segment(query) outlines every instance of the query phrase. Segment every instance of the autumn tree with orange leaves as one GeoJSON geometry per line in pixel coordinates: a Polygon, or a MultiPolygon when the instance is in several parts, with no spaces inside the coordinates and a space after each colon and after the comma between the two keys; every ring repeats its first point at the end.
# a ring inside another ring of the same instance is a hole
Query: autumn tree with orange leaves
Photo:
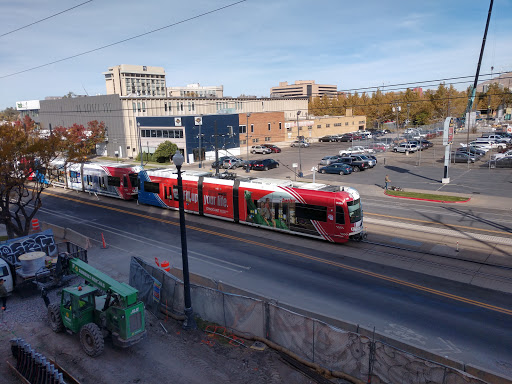
{"type": "Polygon", "coordinates": [[[30,118],[26,115],[23,121],[17,121],[14,125],[6,124],[0,126],[0,225],[4,224],[9,238],[24,236],[29,233],[31,222],[42,205],[41,192],[52,183],[51,175],[47,171],[50,167],[51,161],[58,157],[62,157],[67,162],[83,162],[93,152],[97,144],[104,140],[104,122],[90,121],[87,128],[76,124],[69,128],[57,127],[48,135],[42,135],[30,118]]]}

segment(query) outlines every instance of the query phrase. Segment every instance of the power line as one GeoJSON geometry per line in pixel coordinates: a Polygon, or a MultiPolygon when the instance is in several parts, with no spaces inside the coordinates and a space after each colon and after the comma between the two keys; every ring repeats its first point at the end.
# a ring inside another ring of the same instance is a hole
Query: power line
{"type": "Polygon", "coordinates": [[[0,76],[0,80],[1,79],[17,75],[23,73],[27,72],[54,64],[72,59],[78,57],[107,48],[123,43],[142,37],[147,35],[152,34],[165,29],[176,26],[201,17],[214,13],[239,4],[244,2],[248,0],[241,0],[234,3],[229,4],[200,14],[156,29],[134,36],[109,44],[67,57],[44,64],[6,75],[0,76]]]}
{"type": "Polygon", "coordinates": [[[59,15],[86,4],[91,2],[94,0],[89,0],[75,6],[62,11],[54,14],[47,17],[34,22],[21,27],[5,33],[1,34],[0,37],[6,36],[7,35],[18,31],[44,21],[57,16],[59,15]]]}

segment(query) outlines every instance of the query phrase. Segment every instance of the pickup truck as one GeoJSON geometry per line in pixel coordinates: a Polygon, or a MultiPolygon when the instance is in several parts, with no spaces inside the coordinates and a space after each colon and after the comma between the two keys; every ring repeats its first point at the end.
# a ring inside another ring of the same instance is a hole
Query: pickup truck
{"type": "Polygon", "coordinates": [[[365,160],[359,160],[355,158],[349,157],[342,157],[338,159],[337,163],[342,163],[350,165],[353,169],[353,172],[357,172],[365,170],[369,168],[370,168],[369,162],[365,160]]]}
{"type": "Polygon", "coordinates": [[[339,155],[345,157],[350,155],[363,154],[374,154],[376,150],[372,149],[368,149],[362,146],[353,146],[355,147],[350,147],[344,150],[339,150],[339,155]]]}
{"type": "Polygon", "coordinates": [[[494,161],[498,160],[498,159],[510,156],[512,156],[512,149],[511,149],[507,151],[502,153],[499,153],[491,155],[491,160],[494,161]]]}

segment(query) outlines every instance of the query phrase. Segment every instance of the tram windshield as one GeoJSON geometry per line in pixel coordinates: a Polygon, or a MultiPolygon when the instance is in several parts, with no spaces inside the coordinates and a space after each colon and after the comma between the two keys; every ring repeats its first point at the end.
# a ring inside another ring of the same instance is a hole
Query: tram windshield
{"type": "Polygon", "coordinates": [[[360,199],[358,199],[353,201],[347,202],[347,205],[349,214],[350,222],[353,223],[360,221],[362,218],[362,212],[361,208],[360,199]]]}

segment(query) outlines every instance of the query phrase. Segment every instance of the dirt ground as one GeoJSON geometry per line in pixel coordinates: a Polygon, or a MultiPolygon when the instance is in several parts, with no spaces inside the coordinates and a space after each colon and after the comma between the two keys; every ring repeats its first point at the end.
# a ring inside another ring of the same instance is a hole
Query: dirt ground
{"type": "Polygon", "coordinates": [[[244,341],[247,346],[232,345],[223,337],[206,333],[200,330],[186,331],[182,329],[181,323],[170,318],[158,320],[151,314],[147,314],[147,337],[140,343],[127,349],[120,349],[113,346],[110,340],[106,340],[104,353],[96,358],[89,357],[82,351],[78,336],[65,333],[54,333],[46,321],[46,309],[41,298],[36,296],[25,298],[11,297],[8,304],[10,311],[0,314],[0,382],[6,384],[21,383],[6,364],[6,360],[15,363],[10,351],[10,338],[21,337],[46,358],[53,359],[83,384],[114,383],[280,383],[292,383],[303,384],[315,382],[286,364],[276,352],[270,349],[259,351],[249,348],[253,341],[244,341]]]}

